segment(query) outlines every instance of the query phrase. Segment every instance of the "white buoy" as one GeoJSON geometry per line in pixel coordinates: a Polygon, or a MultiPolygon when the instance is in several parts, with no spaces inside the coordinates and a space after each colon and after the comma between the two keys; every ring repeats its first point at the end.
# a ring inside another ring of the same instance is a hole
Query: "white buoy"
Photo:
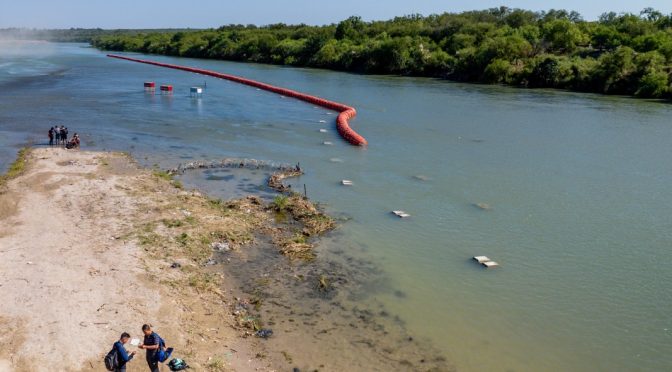
{"type": "Polygon", "coordinates": [[[411,215],[405,212],[400,210],[395,210],[397,211],[392,211],[392,213],[401,218],[406,218],[411,217],[411,215]]]}
{"type": "Polygon", "coordinates": [[[198,97],[202,96],[203,90],[203,88],[201,87],[191,87],[190,90],[190,95],[193,97],[198,97]]]}

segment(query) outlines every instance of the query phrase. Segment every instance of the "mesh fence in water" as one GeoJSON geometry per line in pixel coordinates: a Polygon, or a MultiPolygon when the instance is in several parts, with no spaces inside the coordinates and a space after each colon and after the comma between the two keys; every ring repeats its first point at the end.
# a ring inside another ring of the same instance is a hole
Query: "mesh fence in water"
{"type": "Polygon", "coordinates": [[[280,171],[285,171],[300,170],[299,165],[291,165],[284,163],[263,160],[240,158],[224,158],[224,159],[212,161],[197,161],[179,164],[176,168],[170,169],[168,172],[172,174],[181,174],[188,170],[205,169],[232,168],[257,170],[280,171]]]}

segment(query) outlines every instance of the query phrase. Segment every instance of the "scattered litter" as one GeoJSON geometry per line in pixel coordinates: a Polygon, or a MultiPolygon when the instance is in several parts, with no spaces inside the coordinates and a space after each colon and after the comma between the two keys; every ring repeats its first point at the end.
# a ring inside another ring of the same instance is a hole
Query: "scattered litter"
{"type": "Polygon", "coordinates": [[[216,265],[217,262],[213,259],[209,259],[206,263],[206,265],[211,265],[209,266],[216,265]]]}
{"type": "Polygon", "coordinates": [[[222,251],[228,251],[231,249],[229,244],[225,242],[213,242],[215,243],[211,243],[211,247],[213,250],[222,251]]]}
{"type": "Polygon", "coordinates": [[[183,214],[184,215],[188,217],[191,216],[192,213],[186,210],[181,210],[181,211],[183,214]]]}
{"type": "Polygon", "coordinates": [[[270,329],[262,329],[258,331],[254,334],[258,337],[266,339],[273,335],[273,331],[270,329]]]}
{"type": "Polygon", "coordinates": [[[347,186],[351,186],[353,185],[353,181],[349,180],[343,180],[341,181],[342,185],[347,186]]]}
{"type": "Polygon", "coordinates": [[[488,257],[486,256],[474,256],[473,259],[474,260],[478,263],[487,268],[492,268],[500,266],[497,262],[493,261],[488,257]]]}
{"type": "Polygon", "coordinates": [[[181,266],[181,264],[177,262],[173,262],[175,263],[172,263],[170,267],[174,269],[182,267],[181,266]]]}
{"type": "Polygon", "coordinates": [[[328,132],[327,129],[319,129],[319,132],[323,133],[327,133],[328,132]]]}
{"type": "Polygon", "coordinates": [[[32,261],[28,261],[27,264],[29,265],[33,265],[33,262],[32,261]]]}
{"type": "Polygon", "coordinates": [[[405,212],[400,210],[395,210],[397,211],[392,211],[392,213],[401,218],[406,218],[411,217],[411,215],[405,212]]]}

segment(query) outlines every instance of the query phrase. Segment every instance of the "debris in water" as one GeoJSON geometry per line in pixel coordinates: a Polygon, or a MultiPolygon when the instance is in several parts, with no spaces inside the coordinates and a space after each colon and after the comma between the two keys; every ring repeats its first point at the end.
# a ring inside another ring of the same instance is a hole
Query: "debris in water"
{"type": "Polygon", "coordinates": [[[319,129],[319,132],[323,133],[327,133],[328,132],[327,129],[319,129]]]}
{"type": "Polygon", "coordinates": [[[406,218],[411,217],[411,215],[405,212],[400,210],[395,210],[397,211],[392,211],[392,213],[401,218],[406,218]]]}
{"type": "Polygon", "coordinates": [[[347,186],[351,186],[353,185],[353,181],[349,180],[343,180],[341,181],[342,185],[347,186]]]}
{"type": "Polygon", "coordinates": [[[473,206],[484,211],[488,211],[492,210],[492,208],[489,204],[485,203],[474,203],[473,206]]]}
{"type": "Polygon", "coordinates": [[[412,178],[416,178],[414,179],[422,181],[427,181],[431,180],[431,178],[425,175],[416,175],[412,178]]]}
{"type": "Polygon", "coordinates": [[[326,123],[326,120],[319,120],[319,123],[326,123]]]}
{"type": "Polygon", "coordinates": [[[326,145],[333,145],[333,143],[329,141],[324,141],[323,144],[326,145]]]}
{"type": "Polygon", "coordinates": [[[330,162],[339,163],[343,163],[343,160],[339,158],[330,158],[330,160],[329,158],[330,162]]]}

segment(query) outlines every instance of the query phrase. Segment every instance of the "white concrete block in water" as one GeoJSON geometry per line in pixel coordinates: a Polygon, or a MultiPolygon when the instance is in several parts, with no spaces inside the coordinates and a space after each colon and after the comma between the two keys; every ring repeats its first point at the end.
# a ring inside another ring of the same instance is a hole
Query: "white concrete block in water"
{"type": "Polygon", "coordinates": [[[472,258],[480,264],[484,263],[485,262],[492,261],[486,256],[476,256],[472,258]]]}
{"type": "Polygon", "coordinates": [[[396,211],[392,211],[392,213],[401,218],[406,218],[411,217],[411,215],[403,211],[397,210],[396,211]]]}
{"type": "Polygon", "coordinates": [[[500,265],[496,262],[491,260],[489,257],[485,256],[474,256],[473,259],[474,260],[483,266],[487,268],[494,268],[499,266],[500,265]]]}

